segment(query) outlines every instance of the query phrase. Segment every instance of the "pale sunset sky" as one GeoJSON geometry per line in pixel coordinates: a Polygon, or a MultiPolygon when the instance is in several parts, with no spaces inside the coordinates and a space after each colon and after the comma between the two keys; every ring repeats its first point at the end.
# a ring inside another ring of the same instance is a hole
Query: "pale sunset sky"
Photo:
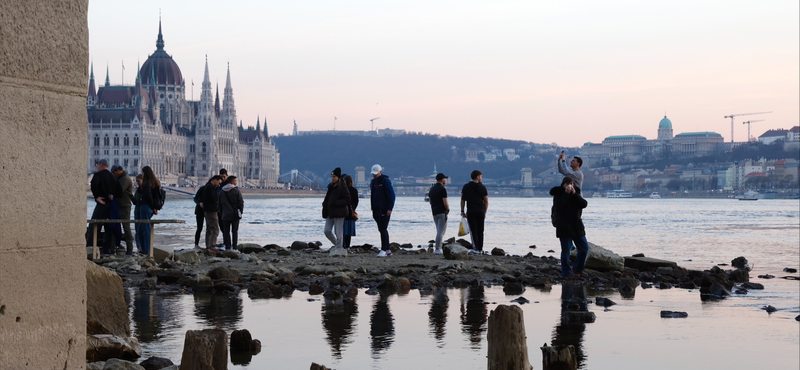
{"type": "Polygon", "coordinates": [[[165,48],[181,68],[189,98],[199,99],[206,54],[212,83],[224,88],[227,62],[230,66],[238,119],[246,126],[255,125],[257,117],[268,120],[270,134],[291,134],[293,119],[301,130],[332,130],[335,122],[338,130],[369,130],[372,117],[376,127],[446,135],[493,137],[572,146],[601,141],[609,135],[637,134],[652,140],[665,113],[672,122],[674,133],[714,131],[730,142],[731,124],[725,115],[773,111],[769,114],[736,117],[735,141],[746,141],[747,127],[743,121],[765,119],[752,124],[753,137],[768,129],[789,128],[800,123],[800,6],[797,0],[755,1],[335,1],[143,1],[91,0],[89,6],[90,55],[97,84],[103,84],[108,66],[111,84],[134,84],[137,62],[143,63],[155,49],[160,11],[165,48]]]}

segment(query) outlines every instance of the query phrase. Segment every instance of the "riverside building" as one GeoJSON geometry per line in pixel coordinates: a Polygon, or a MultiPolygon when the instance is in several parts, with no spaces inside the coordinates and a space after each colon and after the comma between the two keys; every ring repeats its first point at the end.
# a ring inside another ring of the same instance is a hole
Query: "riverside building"
{"type": "Polygon", "coordinates": [[[203,183],[221,168],[240,178],[240,185],[260,187],[278,187],[280,160],[278,149],[268,134],[266,118],[262,127],[258,118],[255,128],[244,128],[237,119],[229,65],[221,106],[218,85],[215,94],[212,90],[207,58],[199,101],[187,100],[185,81],[178,65],[165,50],[160,22],[155,52],[138,68],[135,86],[111,85],[107,70],[105,84],[96,89],[92,65],[86,103],[88,122],[88,154],[87,173],[94,173],[96,160],[107,158],[110,164],[120,164],[131,175],[139,174],[143,166],[150,166],[164,183],[178,185],[203,183]]]}

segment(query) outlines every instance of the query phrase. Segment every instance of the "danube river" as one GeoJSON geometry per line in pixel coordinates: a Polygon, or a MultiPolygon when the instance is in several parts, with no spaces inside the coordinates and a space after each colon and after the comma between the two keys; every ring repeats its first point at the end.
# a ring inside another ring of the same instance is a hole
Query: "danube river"
{"type": "MultiPolygon", "coordinates": [[[[619,199],[591,198],[584,214],[588,240],[624,256],[636,253],[675,261],[688,269],[706,269],[744,255],[753,267],[751,281],[763,284],[766,288],[716,301],[701,301],[698,290],[638,288],[633,298],[622,298],[615,290],[599,291],[559,284],[546,292],[530,288],[522,295],[532,302],[523,306],[530,358],[534,368],[541,368],[540,346],[544,343],[569,343],[578,347],[582,369],[620,369],[645,367],[655,369],[710,369],[755,368],[794,369],[800,368],[800,331],[795,317],[800,313],[800,282],[782,278],[798,274],[783,272],[784,268],[798,268],[800,261],[800,203],[796,200],[739,201],[726,199],[619,199]],[[584,296],[591,302],[599,295],[619,303],[607,309],[589,303],[588,308],[598,316],[594,324],[561,324],[561,294],[584,296]],[[661,319],[660,310],[685,311],[690,317],[682,319],[661,319]],[[772,305],[779,311],[768,315],[762,307],[772,305]],[[757,279],[762,274],[776,275],[774,279],[757,279]]],[[[486,328],[489,310],[518,296],[506,296],[499,287],[479,289],[450,289],[444,292],[450,301],[434,300],[435,294],[413,290],[406,295],[370,296],[361,291],[353,304],[336,304],[298,290],[289,298],[274,300],[250,300],[245,292],[236,297],[200,295],[157,295],[128,290],[133,333],[142,342],[146,356],[157,355],[179,361],[185,330],[217,327],[229,331],[245,328],[264,343],[262,352],[252,358],[232,359],[231,368],[307,368],[312,361],[339,369],[486,369],[486,328]]],[[[557,240],[549,219],[550,198],[491,198],[486,221],[486,249],[501,247],[509,254],[557,255],[557,240]]],[[[246,199],[239,241],[288,246],[294,240],[327,242],[322,233],[321,198],[287,198],[279,199],[246,199]]],[[[389,227],[392,241],[426,246],[435,233],[428,204],[418,197],[399,197],[389,227]]],[[[159,218],[187,220],[185,225],[158,225],[156,243],[181,248],[192,247],[195,227],[191,200],[169,200],[159,218]]],[[[378,244],[379,236],[367,209],[368,199],[362,199],[358,233],[352,244],[378,244]]],[[[455,236],[458,219],[449,220],[447,237],[455,236]]]]}

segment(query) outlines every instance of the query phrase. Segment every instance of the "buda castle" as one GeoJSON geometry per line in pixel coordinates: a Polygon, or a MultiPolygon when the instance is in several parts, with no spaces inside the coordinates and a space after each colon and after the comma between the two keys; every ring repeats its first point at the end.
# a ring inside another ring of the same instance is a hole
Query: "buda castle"
{"type": "Polygon", "coordinates": [[[218,86],[213,93],[206,59],[200,101],[187,100],[185,82],[178,64],[165,52],[160,20],[155,52],[138,68],[135,86],[111,85],[107,71],[105,85],[95,88],[93,65],[86,102],[88,121],[88,173],[94,173],[96,160],[106,158],[111,165],[120,164],[131,175],[139,174],[143,166],[150,166],[164,184],[203,184],[221,168],[238,177],[240,186],[278,187],[280,157],[276,145],[269,136],[266,121],[257,120],[255,128],[244,128],[241,121],[237,121],[229,65],[221,106],[218,86]]]}

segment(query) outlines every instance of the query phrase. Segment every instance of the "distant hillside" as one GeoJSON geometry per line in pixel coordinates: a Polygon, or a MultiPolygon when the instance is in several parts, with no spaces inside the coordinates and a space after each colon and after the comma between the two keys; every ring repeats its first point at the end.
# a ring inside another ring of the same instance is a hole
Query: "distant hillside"
{"type": "MultiPolygon", "coordinates": [[[[281,174],[296,168],[306,175],[323,183],[328,183],[330,172],[336,167],[342,167],[343,173],[354,174],[354,167],[363,166],[368,170],[376,162],[386,168],[385,173],[393,178],[404,176],[428,176],[434,171],[434,164],[438,171],[446,174],[455,182],[468,182],[471,170],[478,169],[484,173],[484,178],[505,182],[519,180],[522,168],[531,167],[535,174],[552,165],[560,149],[547,144],[536,144],[522,141],[486,138],[462,138],[424,134],[407,134],[393,137],[376,137],[333,135],[273,136],[281,156],[281,174]],[[502,152],[506,149],[512,149],[519,158],[512,161],[502,152]],[[480,163],[465,161],[470,154],[477,157],[480,163]],[[487,156],[491,161],[485,163],[487,156]]],[[[566,150],[574,152],[578,149],[566,150]]]]}

